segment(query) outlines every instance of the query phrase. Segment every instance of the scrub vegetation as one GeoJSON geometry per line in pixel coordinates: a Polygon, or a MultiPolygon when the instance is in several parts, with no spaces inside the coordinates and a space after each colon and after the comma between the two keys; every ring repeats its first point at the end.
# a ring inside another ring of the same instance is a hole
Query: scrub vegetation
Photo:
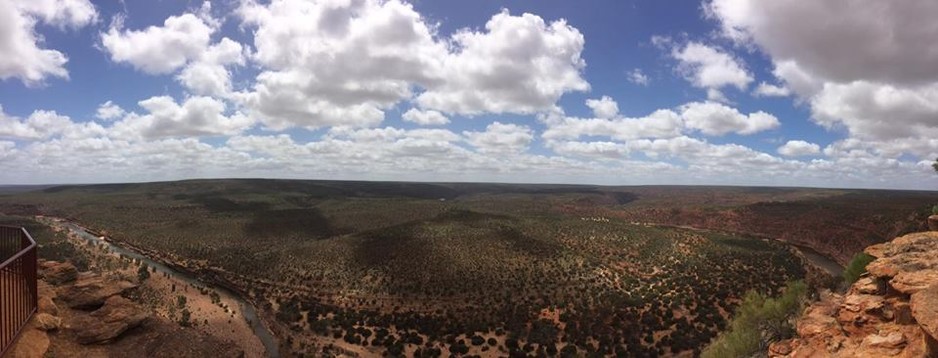
{"type": "MultiPolygon", "coordinates": [[[[802,263],[783,243],[727,233],[654,225],[654,213],[675,213],[661,208],[676,206],[659,187],[624,188],[550,185],[440,184],[265,180],[196,180],[178,182],[55,187],[0,196],[0,212],[25,216],[41,214],[73,220],[111,240],[244,293],[261,311],[287,353],[316,355],[326,352],[425,356],[498,354],[512,356],[535,355],[573,356],[587,354],[649,356],[683,353],[697,354],[730,325],[728,319],[747,298],[779,296],[787,282],[804,277],[802,263]]],[[[687,193],[680,210],[727,210],[772,201],[824,200],[844,193],[820,190],[676,188],[674,193],[687,193]]],[[[670,224],[676,218],[661,214],[656,222],[670,224]]]]}

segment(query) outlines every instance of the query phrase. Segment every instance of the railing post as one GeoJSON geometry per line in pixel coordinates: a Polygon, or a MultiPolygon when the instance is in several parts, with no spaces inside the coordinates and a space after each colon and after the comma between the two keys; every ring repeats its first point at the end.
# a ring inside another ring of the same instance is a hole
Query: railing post
{"type": "Polygon", "coordinates": [[[37,271],[38,267],[37,244],[24,228],[19,228],[0,226],[0,271],[0,357],[8,351],[22,329],[28,322],[37,310],[38,302],[38,296],[37,271]]]}

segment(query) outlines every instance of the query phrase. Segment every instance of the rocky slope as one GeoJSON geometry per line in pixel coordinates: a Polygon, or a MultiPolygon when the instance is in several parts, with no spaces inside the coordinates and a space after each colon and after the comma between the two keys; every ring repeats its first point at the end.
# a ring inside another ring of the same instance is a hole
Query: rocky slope
{"type": "Polygon", "coordinates": [[[867,266],[869,274],[858,280],[845,294],[823,293],[819,301],[808,307],[796,324],[798,337],[772,344],[769,348],[769,357],[938,357],[938,231],[929,231],[902,236],[890,242],[870,246],[864,251],[877,259],[867,266]]]}
{"type": "Polygon", "coordinates": [[[153,315],[143,306],[129,298],[138,285],[120,278],[91,272],[79,272],[72,264],[49,261],[41,261],[40,269],[38,312],[30,321],[9,352],[9,357],[41,357],[45,356],[68,357],[145,357],[213,356],[242,357],[245,353],[229,344],[190,329],[183,329],[174,323],[153,315]]]}

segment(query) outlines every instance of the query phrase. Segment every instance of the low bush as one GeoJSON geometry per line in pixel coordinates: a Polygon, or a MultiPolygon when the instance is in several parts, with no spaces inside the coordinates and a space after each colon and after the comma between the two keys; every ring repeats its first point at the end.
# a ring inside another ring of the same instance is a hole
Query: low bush
{"type": "Polygon", "coordinates": [[[845,269],[843,275],[844,281],[848,286],[851,285],[858,280],[861,275],[866,272],[866,266],[876,258],[862,252],[855,255],[851,260],[845,269]]]}
{"type": "Polygon", "coordinates": [[[775,298],[768,298],[755,291],[748,291],[730,324],[728,330],[722,334],[702,352],[701,357],[744,357],[765,349],[769,342],[790,338],[795,332],[790,318],[800,311],[808,286],[801,280],[788,283],[783,294],[775,298]]]}

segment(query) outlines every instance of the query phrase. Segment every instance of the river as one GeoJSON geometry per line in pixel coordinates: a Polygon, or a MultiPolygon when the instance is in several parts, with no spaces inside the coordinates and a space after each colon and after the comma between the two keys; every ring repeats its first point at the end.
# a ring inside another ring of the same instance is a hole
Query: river
{"type": "Polygon", "coordinates": [[[703,232],[713,232],[726,234],[743,237],[750,237],[757,239],[769,240],[779,242],[788,245],[796,250],[812,265],[820,268],[834,277],[841,277],[845,268],[831,258],[809,247],[796,244],[787,241],[776,239],[766,235],[747,233],[737,233],[730,231],[707,229],[678,225],[633,222],[632,224],[638,225],[658,227],[677,228],[703,232]]]}
{"type": "Polygon", "coordinates": [[[814,265],[824,270],[836,278],[843,275],[844,267],[832,259],[808,247],[785,242],[796,249],[810,262],[814,265]]]}
{"type": "Polygon", "coordinates": [[[86,240],[98,245],[104,244],[112,251],[124,256],[140,260],[160,272],[165,273],[192,285],[204,287],[217,292],[222,296],[237,302],[241,313],[250,325],[255,334],[263,344],[268,357],[279,358],[278,342],[267,328],[262,323],[253,305],[248,302],[236,293],[223,287],[213,285],[203,282],[196,277],[188,273],[176,270],[146,256],[124,248],[87,232],[84,228],[71,222],[54,220],[53,225],[58,225],[69,230],[82,239],[86,240]]]}

